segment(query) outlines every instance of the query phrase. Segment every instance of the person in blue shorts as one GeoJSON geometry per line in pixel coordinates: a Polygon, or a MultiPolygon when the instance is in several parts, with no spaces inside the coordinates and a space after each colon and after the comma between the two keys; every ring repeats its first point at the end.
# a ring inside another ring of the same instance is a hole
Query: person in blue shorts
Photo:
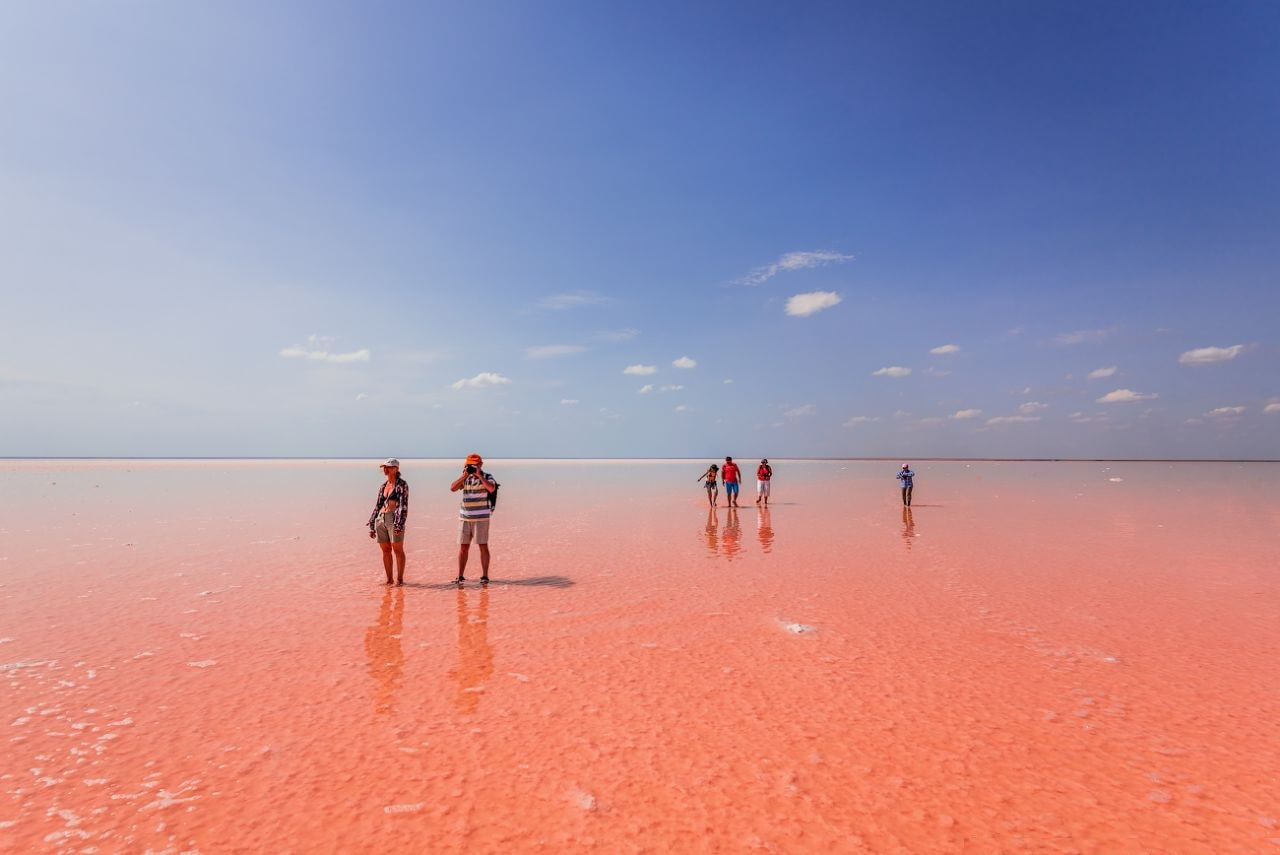
{"type": "Polygon", "coordinates": [[[721,472],[729,507],[738,507],[738,499],[741,477],[739,468],[730,456],[726,456],[721,472]]]}

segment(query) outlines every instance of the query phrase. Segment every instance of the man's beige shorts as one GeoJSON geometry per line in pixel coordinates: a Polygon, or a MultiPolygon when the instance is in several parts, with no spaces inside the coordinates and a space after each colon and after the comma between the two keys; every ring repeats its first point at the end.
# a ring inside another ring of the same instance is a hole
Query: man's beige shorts
{"type": "Polygon", "coordinates": [[[402,543],[404,539],[404,531],[396,532],[394,528],[394,512],[385,512],[379,515],[375,523],[375,535],[378,543],[402,543]]]}
{"type": "Polygon", "coordinates": [[[479,545],[488,545],[490,519],[482,519],[483,520],[460,521],[459,540],[459,545],[467,545],[473,541],[479,545]]]}

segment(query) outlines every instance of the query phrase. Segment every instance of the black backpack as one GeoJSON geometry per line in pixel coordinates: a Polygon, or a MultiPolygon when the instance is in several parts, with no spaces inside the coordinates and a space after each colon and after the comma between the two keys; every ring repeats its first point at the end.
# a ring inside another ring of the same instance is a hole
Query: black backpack
{"type": "Polygon", "coordinates": [[[485,473],[493,483],[495,488],[492,492],[488,493],[488,505],[491,511],[496,508],[498,497],[498,488],[500,488],[500,484],[494,479],[490,473],[485,473]]]}

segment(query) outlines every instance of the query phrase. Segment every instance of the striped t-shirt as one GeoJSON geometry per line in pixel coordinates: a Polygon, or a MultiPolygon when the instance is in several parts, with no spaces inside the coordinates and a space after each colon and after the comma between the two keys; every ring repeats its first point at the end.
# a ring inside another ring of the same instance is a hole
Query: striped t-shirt
{"type": "Polygon", "coordinates": [[[491,514],[488,497],[489,493],[478,475],[468,475],[462,487],[462,500],[460,508],[460,520],[467,521],[486,520],[490,518],[491,514]]]}

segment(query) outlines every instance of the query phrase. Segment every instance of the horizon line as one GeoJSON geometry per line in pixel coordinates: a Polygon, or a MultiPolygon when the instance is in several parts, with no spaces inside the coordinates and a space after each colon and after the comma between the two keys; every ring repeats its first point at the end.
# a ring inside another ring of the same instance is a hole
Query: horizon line
{"type": "MultiPolygon", "coordinates": [[[[779,456],[771,459],[788,461],[883,462],[910,460],[925,462],[981,462],[1154,463],[1280,463],[1280,458],[1118,458],[1096,457],[936,457],[885,456],[863,457],[813,456],[779,456]]],[[[122,461],[276,461],[351,461],[385,459],[379,456],[134,456],[0,456],[0,461],[95,461],[99,460],[122,461]]],[[[488,458],[492,460],[526,460],[549,461],[598,460],[633,461],[666,460],[703,460],[709,456],[643,456],[609,457],[555,456],[502,455],[488,458]]],[[[457,459],[463,455],[407,457],[403,459],[431,461],[457,459]]]]}

